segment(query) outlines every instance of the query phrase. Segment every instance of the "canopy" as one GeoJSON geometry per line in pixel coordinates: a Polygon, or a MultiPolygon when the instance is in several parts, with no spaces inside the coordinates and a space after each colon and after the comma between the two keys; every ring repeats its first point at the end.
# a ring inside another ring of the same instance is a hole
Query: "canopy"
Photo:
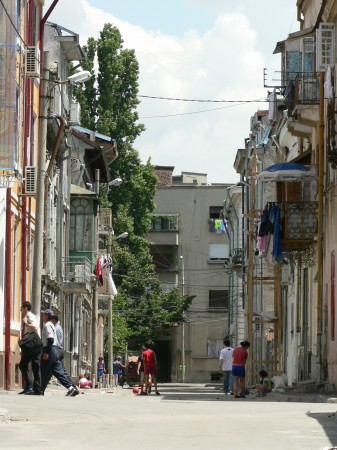
{"type": "Polygon", "coordinates": [[[285,162],[283,163],[279,163],[271,166],[262,171],[257,177],[257,180],[269,182],[267,181],[275,182],[279,181],[283,182],[290,181],[290,182],[306,180],[311,180],[315,178],[315,173],[309,168],[303,165],[295,163],[289,162],[285,162]]]}

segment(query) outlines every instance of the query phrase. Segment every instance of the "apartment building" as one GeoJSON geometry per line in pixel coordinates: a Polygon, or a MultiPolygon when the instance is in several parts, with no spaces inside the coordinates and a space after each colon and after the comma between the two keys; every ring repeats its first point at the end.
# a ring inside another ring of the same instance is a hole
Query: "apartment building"
{"type": "Polygon", "coordinates": [[[163,381],[207,382],[219,378],[218,363],[219,352],[223,345],[223,340],[228,334],[228,305],[229,279],[224,268],[229,260],[229,243],[224,220],[221,213],[227,184],[208,184],[206,174],[190,172],[183,172],[179,175],[173,175],[174,168],[167,166],[156,166],[155,170],[159,180],[155,200],[156,206],[151,230],[148,237],[151,244],[151,253],[163,288],[169,290],[178,286],[184,295],[194,296],[192,303],[184,315],[184,322],[171,331],[170,336],[163,337],[157,344],[158,357],[170,362],[160,376],[163,381]],[[183,365],[185,365],[185,373],[183,374],[183,365]]]}

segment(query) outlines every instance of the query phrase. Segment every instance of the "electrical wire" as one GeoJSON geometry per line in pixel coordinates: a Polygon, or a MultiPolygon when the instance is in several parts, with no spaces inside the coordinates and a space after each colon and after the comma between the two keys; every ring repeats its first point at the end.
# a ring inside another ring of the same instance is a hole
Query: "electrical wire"
{"type": "Polygon", "coordinates": [[[205,110],[201,110],[197,111],[183,113],[169,114],[165,115],[147,116],[141,116],[138,118],[142,120],[145,119],[161,118],[172,117],[181,116],[197,114],[214,111],[230,108],[237,106],[240,106],[251,102],[249,101],[245,101],[245,102],[234,104],[236,105],[231,105],[217,108],[213,108],[205,110]]]}
{"type": "Polygon", "coordinates": [[[168,97],[154,96],[142,95],[138,95],[138,97],[143,98],[154,99],[165,100],[174,101],[191,102],[212,103],[250,103],[264,101],[269,102],[269,100],[256,99],[254,100],[220,100],[200,99],[196,99],[176,98],[168,97]]]}

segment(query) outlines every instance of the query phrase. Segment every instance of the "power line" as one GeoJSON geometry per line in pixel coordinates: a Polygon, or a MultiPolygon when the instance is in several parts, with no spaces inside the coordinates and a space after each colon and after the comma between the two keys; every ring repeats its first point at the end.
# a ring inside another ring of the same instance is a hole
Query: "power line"
{"type": "MultiPolygon", "coordinates": [[[[190,115],[197,114],[214,111],[230,108],[243,105],[252,102],[250,101],[243,101],[243,102],[232,105],[222,107],[196,111],[184,113],[169,114],[165,115],[147,116],[140,116],[139,119],[144,119],[161,118],[172,117],[190,115]]],[[[261,101],[255,101],[258,102],[263,102],[261,101]]]]}
{"type": "Polygon", "coordinates": [[[251,100],[221,100],[199,99],[194,99],[178,98],[168,97],[154,96],[142,95],[138,95],[138,97],[143,98],[154,99],[165,100],[174,101],[191,102],[212,103],[249,103],[265,101],[263,102],[269,102],[269,100],[263,100],[259,99],[251,100]]]}

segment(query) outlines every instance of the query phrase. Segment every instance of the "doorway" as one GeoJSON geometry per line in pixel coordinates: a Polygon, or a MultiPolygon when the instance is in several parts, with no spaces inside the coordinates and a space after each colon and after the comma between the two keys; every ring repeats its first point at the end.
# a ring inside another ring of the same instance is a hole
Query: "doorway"
{"type": "Polygon", "coordinates": [[[156,354],[158,366],[158,373],[157,377],[159,382],[171,382],[171,342],[167,340],[163,341],[156,341],[154,349],[156,354]]]}

